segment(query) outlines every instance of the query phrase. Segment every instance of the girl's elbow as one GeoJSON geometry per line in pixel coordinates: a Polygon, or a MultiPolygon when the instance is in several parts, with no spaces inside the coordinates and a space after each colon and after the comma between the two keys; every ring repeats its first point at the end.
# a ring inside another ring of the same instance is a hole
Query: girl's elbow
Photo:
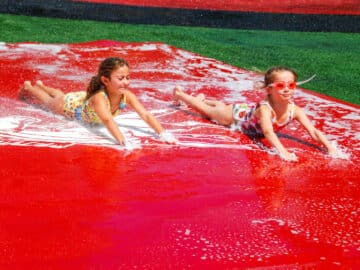
{"type": "Polygon", "coordinates": [[[262,132],[265,137],[266,137],[274,133],[273,130],[269,129],[262,129],[262,132]]]}
{"type": "Polygon", "coordinates": [[[111,118],[104,118],[100,120],[102,121],[102,123],[107,126],[109,124],[114,120],[111,118]]]}

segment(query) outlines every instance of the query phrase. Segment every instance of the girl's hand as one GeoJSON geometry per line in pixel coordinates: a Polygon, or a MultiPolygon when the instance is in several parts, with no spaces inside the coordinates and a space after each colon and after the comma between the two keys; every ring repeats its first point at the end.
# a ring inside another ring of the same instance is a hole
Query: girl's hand
{"type": "Polygon", "coordinates": [[[331,145],[328,149],[328,154],[333,157],[336,157],[338,154],[338,152],[336,148],[332,146],[331,145]]]}
{"type": "Polygon", "coordinates": [[[126,145],[126,143],[125,139],[121,140],[119,139],[118,141],[119,145],[124,146],[126,145]]]}
{"type": "Polygon", "coordinates": [[[135,149],[135,146],[129,141],[125,138],[120,142],[118,143],[128,151],[131,151],[135,149]]]}
{"type": "Polygon", "coordinates": [[[328,148],[328,154],[331,158],[338,159],[348,159],[349,155],[344,153],[340,150],[335,147],[336,146],[332,146],[328,148]]]}
{"type": "Polygon", "coordinates": [[[178,140],[168,131],[164,131],[159,134],[159,138],[162,142],[171,143],[169,144],[174,144],[178,142],[178,140]]]}
{"type": "Polygon", "coordinates": [[[128,141],[126,141],[125,145],[124,145],[126,150],[129,151],[131,151],[135,149],[135,146],[131,143],[128,141]]]}
{"type": "Polygon", "coordinates": [[[291,161],[295,162],[298,161],[298,157],[294,154],[296,153],[291,153],[286,151],[285,153],[281,153],[279,154],[282,159],[286,161],[291,161]]]}
{"type": "Polygon", "coordinates": [[[128,143],[128,141],[125,136],[121,133],[120,133],[117,139],[119,145],[124,146],[126,146],[128,143]]]}

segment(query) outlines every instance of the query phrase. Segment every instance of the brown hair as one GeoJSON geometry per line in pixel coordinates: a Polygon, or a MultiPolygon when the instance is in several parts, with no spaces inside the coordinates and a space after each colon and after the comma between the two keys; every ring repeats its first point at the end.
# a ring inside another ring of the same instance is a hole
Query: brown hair
{"type": "Polygon", "coordinates": [[[87,88],[87,92],[86,99],[88,99],[103,88],[104,86],[102,82],[101,81],[101,77],[103,76],[107,78],[110,78],[111,73],[115,70],[120,67],[126,66],[129,67],[129,64],[124,59],[117,57],[109,57],[111,58],[107,58],[101,62],[99,66],[97,75],[92,77],[87,88]]]}
{"type": "Polygon", "coordinates": [[[283,71],[287,71],[292,73],[294,77],[294,80],[297,81],[298,77],[297,73],[292,69],[287,67],[281,66],[276,66],[271,68],[270,68],[265,72],[264,77],[264,84],[263,88],[267,87],[270,84],[274,82],[275,73],[283,71]]]}

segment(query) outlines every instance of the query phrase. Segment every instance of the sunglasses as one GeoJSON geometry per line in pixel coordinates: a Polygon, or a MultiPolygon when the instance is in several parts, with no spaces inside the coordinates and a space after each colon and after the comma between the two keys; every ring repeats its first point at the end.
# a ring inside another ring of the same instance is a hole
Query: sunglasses
{"type": "Polygon", "coordinates": [[[296,88],[297,86],[296,82],[287,82],[289,83],[280,81],[279,82],[275,82],[268,85],[269,86],[274,87],[275,89],[279,91],[284,89],[286,87],[291,90],[297,89],[296,88]]]}

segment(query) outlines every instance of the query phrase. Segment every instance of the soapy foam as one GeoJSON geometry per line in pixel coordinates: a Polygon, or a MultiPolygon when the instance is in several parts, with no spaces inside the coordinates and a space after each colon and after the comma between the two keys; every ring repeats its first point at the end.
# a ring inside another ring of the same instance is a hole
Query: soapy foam
{"type": "MultiPolygon", "coordinates": [[[[63,89],[67,91],[76,91],[76,85],[81,81],[83,86],[96,71],[96,64],[91,71],[85,69],[89,66],[69,66],[68,61],[74,59],[80,62],[84,52],[94,55],[92,63],[101,61],[106,54],[115,53],[130,59],[133,54],[142,55],[143,61],[129,61],[133,73],[150,74],[154,73],[154,81],[152,76],[144,78],[137,76],[132,79],[132,87],[147,109],[153,113],[179,140],[179,145],[189,147],[210,147],[240,149],[260,149],[251,142],[240,143],[235,139],[238,135],[226,133],[226,128],[187,114],[171,106],[172,89],[176,85],[182,85],[184,89],[193,93],[204,92],[209,96],[213,95],[227,103],[242,102],[254,103],[264,96],[264,92],[253,90],[255,82],[263,80],[260,74],[253,74],[209,58],[204,57],[160,43],[128,44],[115,45],[112,41],[111,46],[93,47],[91,43],[80,48],[62,44],[55,45],[49,44],[20,44],[8,46],[4,43],[1,44],[0,56],[9,59],[22,59],[24,67],[33,70],[39,70],[43,77],[56,78],[60,80],[66,80],[75,84],[74,89],[63,89]],[[164,59],[155,63],[147,58],[155,51],[164,59]],[[183,80],[182,74],[186,74],[186,81],[183,80]],[[49,55],[55,59],[49,62],[49,55]]],[[[89,129],[75,122],[68,123],[66,119],[55,117],[38,109],[13,100],[6,100],[1,97],[1,104],[7,108],[1,113],[1,144],[25,145],[31,142],[35,146],[64,147],[75,144],[108,145],[113,145],[114,141],[105,128],[89,129]],[[44,120],[39,122],[32,120],[33,116],[44,120]]],[[[356,124],[360,118],[360,114],[358,109],[345,104],[330,101],[322,97],[310,94],[299,89],[296,93],[295,99],[297,103],[304,104],[304,110],[315,125],[319,122],[323,123],[322,129],[331,141],[337,144],[339,152],[336,158],[350,159],[351,154],[350,148],[355,151],[360,151],[359,126],[356,124]],[[343,116],[335,120],[332,111],[341,112],[343,116]]],[[[144,145],[145,140],[149,145],[161,145],[155,138],[154,132],[135,114],[131,112],[125,112],[116,120],[127,138],[133,145],[144,145]]],[[[307,135],[295,135],[311,139],[307,135]]],[[[296,133],[297,127],[293,127],[292,132],[296,133]]],[[[293,151],[302,151],[299,147],[293,151]]]]}

